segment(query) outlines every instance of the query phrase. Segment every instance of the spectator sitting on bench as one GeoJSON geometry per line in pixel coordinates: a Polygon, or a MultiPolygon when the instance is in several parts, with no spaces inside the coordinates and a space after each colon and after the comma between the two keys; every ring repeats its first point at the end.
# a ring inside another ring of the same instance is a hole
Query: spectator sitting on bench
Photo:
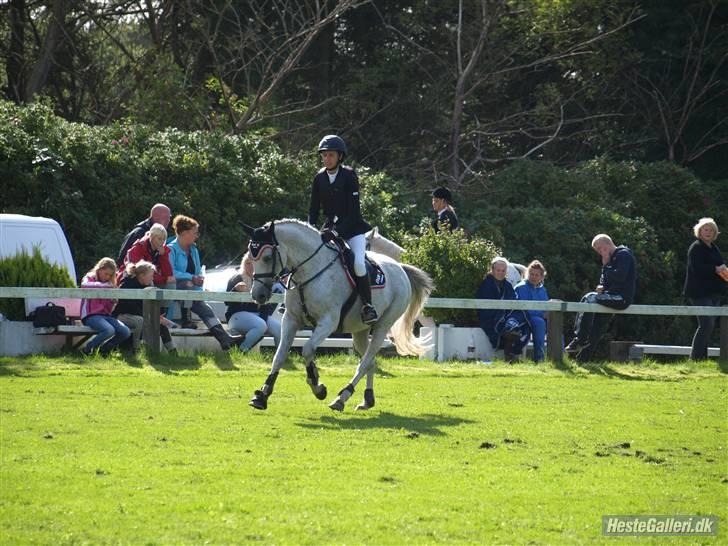
{"type": "MultiPolygon", "coordinates": [[[[505,360],[512,363],[523,350],[529,337],[529,330],[526,318],[522,311],[517,311],[497,309],[478,309],[479,322],[494,350],[503,349],[505,360]]],[[[481,299],[506,300],[517,300],[516,295],[512,286],[506,278],[508,262],[504,257],[495,257],[491,263],[491,271],[482,282],[476,294],[476,298],[481,299]]]]}
{"type": "MultiPolygon", "coordinates": [[[[199,225],[197,221],[187,216],[178,215],[174,218],[173,225],[177,237],[170,242],[170,259],[178,290],[202,290],[204,278],[201,274],[201,266],[199,253],[195,243],[199,236],[199,225]]],[[[209,329],[224,351],[228,350],[242,341],[241,336],[230,336],[224,328],[210,306],[205,301],[192,301],[191,306],[191,311],[198,315],[209,329]]],[[[184,301],[183,303],[183,321],[189,321],[188,314],[184,312],[184,301]]]]}
{"type": "MultiPolygon", "coordinates": [[[[527,266],[527,278],[519,282],[514,289],[517,296],[518,300],[537,301],[548,301],[549,299],[547,292],[544,286],[544,281],[546,274],[546,270],[540,261],[534,260],[527,266]]],[[[533,341],[533,358],[535,362],[540,362],[544,360],[544,344],[546,332],[546,312],[541,310],[529,310],[525,312],[530,328],[533,341]]]]}
{"type": "MultiPolygon", "coordinates": [[[[602,270],[599,284],[594,292],[590,292],[582,297],[581,303],[597,303],[615,309],[625,309],[633,302],[636,289],[636,264],[632,251],[624,245],[616,246],[608,234],[598,234],[593,238],[592,245],[593,250],[601,257],[602,265],[602,270]]],[[[578,313],[575,325],[575,337],[566,348],[566,352],[575,354],[577,362],[585,362],[591,359],[598,343],[605,332],[613,315],[605,313],[578,313]]]]}
{"type": "MultiPolygon", "coordinates": [[[[142,334],[143,318],[143,300],[123,299],[117,303],[112,314],[131,329],[132,350],[138,351],[142,334]]],[[[126,273],[118,287],[122,289],[144,289],[152,286],[156,273],[155,266],[149,262],[141,260],[135,263],[129,263],[126,268],[126,273]]],[[[160,317],[160,336],[164,346],[169,353],[177,354],[168,327],[170,321],[164,317],[160,317]]]]}
{"type": "MultiPolygon", "coordinates": [[[[83,354],[88,356],[98,349],[101,355],[105,356],[115,349],[119,344],[130,336],[130,329],[111,314],[115,303],[114,299],[96,298],[84,298],[81,305],[81,319],[83,324],[98,332],[81,350],[83,354]]],[[[115,288],[116,263],[113,258],[106,257],[101,259],[82,279],[81,288],[90,289],[104,289],[115,288]]]]}
{"type": "MultiPolygon", "coordinates": [[[[225,314],[230,332],[238,334],[244,334],[244,339],[239,347],[242,352],[247,352],[259,342],[263,337],[267,333],[273,336],[277,347],[280,341],[281,327],[281,321],[273,314],[277,304],[269,304],[261,306],[253,302],[228,302],[225,314]]],[[[230,278],[227,287],[227,292],[249,292],[252,284],[254,269],[252,261],[246,252],[241,262],[240,271],[230,278]]],[[[277,283],[273,287],[273,293],[279,293],[284,289],[277,283]]]]}

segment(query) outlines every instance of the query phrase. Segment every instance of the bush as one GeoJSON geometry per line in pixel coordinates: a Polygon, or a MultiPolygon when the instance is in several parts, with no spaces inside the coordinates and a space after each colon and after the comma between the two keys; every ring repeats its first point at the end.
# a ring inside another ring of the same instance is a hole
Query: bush
{"type": "MultiPolygon", "coordinates": [[[[405,252],[401,261],[421,268],[433,277],[436,287],[431,297],[473,298],[479,286],[489,269],[492,259],[500,253],[498,248],[490,241],[480,238],[468,239],[462,230],[456,230],[452,233],[445,231],[436,234],[432,228],[423,228],[419,236],[407,236],[404,241],[405,252]]],[[[437,323],[451,323],[461,326],[477,324],[476,310],[460,309],[427,309],[427,314],[433,317],[437,323]]]]}
{"type": "MultiPolygon", "coordinates": [[[[174,214],[181,213],[198,219],[203,232],[198,244],[204,262],[211,265],[239,257],[247,243],[247,237],[239,226],[240,221],[256,226],[273,219],[291,217],[303,219],[307,217],[311,182],[319,167],[315,154],[303,154],[299,159],[285,155],[275,143],[259,134],[229,135],[218,132],[159,130],[126,121],[103,127],[68,122],[54,115],[48,106],[38,103],[23,107],[0,101],[0,179],[5,183],[1,211],[54,218],[62,225],[70,244],[79,270],[89,269],[101,256],[115,256],[126,233],[147,216],[152,205],[160,201],[170,206],[174,214]]],[[[360,168],[364,215],[386,235],[404,228],[412,208],[397,181],[386,175],[360,168]]]]}
{"type": "MultiPolygon", "coordinates": [[[[32,255],[25,251],[11,257],[0,259],[0,286],[9,287],[54,287],[69,288],[75,285],[66,268],[50,263],[44,259],[38,247],[34,247],[32,255]]],[[[0,312],[10,320],[22,320],[26,319],[24,300],[20,299],[0,298],[0,312]]]]}

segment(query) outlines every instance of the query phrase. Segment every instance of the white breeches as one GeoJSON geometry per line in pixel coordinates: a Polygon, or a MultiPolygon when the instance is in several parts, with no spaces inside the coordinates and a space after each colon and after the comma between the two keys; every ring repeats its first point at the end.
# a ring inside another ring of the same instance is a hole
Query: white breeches
{"type": "Polygon", "coordinates": [[[366,239],[365,234],[358,234],[346,241],[352,250],[354,255],[354,271],[356,275],[360,277],[366,274],[365,256],[366,250],[366,239]]]}

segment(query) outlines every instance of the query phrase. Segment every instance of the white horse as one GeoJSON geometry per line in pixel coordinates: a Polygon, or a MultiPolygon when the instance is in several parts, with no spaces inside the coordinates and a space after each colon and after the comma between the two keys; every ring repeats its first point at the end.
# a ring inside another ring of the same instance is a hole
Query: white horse
{"type": "Polygon", "coordinates": [[[319,232],[309,224],[294,219],[285,219],[257,229],[244,227],[251,237],[249,250],[255,269],[252,298],[260,304],[265,303],[270,297],[272,284],[288,274],[289,287],[284,297],[286,310],[282,320],[281,340],[274,357],[271,371],[261,389],[256,391],[249,404],[256,409],[267,409],[267,402],[297,331],[308,322],[315,328],[303,348],[303,356],[306,363],[307,381],[315,396],[322,401],[328,394],[325,385],[319,383],[318,371],[314,361],[316,348],[341,325],[341,331],[352,334],[354,348],[361,358],[353,377],[329,406],[332,410],[343,411],[345,404],[364,375],[368,377],[364,400],[356,409],[370,409],[375,403],[373,385],[375,369],[375,357],[391,327],[393,342],[400,355],[421,355],[428,350],[412,333],[414,322],[433,288],[432,280],[426,273],[415,267],[401,264],[381,254],[369,253],[381,267],[387,279],[383,288],[372,290],[373,302],[380,317],[373,326],[366,325],[360,320],[361,302],[358,298],[344,317],[340,317],[343,305],[353,291],[333,245],[322,243],[319,232]]]}

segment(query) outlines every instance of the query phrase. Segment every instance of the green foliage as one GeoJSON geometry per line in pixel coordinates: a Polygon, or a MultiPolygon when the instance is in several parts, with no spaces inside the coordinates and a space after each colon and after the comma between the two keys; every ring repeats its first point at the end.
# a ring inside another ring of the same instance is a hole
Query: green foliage
{"type": "MultiPolygon", "coordinates": [[[[728,194],[719,188],[726,183],[700,181],[687,170],[668,163],[612,162],[599,158],[567,170],[545,162],[524,161],[515,163],[488,178],[488,192],[463,195],[459,219],[473,233],[494,241],[510,260],[525,263],[537,258],[544,263],[549,273],[546,284],[551,297],[575,302],[597,284],[601,265],[590,245],[592,237],[598,233],[609,233],[617,244],[625,244],[634,251],[638,268],[637,304],[683,304],[682,292],[687,248],[693,240],[692,227],[701,216],[720,216],[728,207],[728,194]]],[[[694,328],[690,319],[662,319],[664,327],[655,328],[655,318],[632,316],[616,321],[617,335],[624,338],[688,344],[694,328]]]]}
{"type": "MultiPolygon", "coordinates": [[[[0,259],[0,286],[9,287],[74,287],[75,285],[66,268],[50,263],[43,258],[40,248],[36,246],[30,255],[25,249],[20,253],[13,256],[0,259]]],[[[25,320],[24,299],[0,298],[0,313],[4,314],[9,320],[25,320]]]]}
{"type": "MultiPolygon", "coordinates": [[[[406,236],[403,247],[406,249],[401,261],[421,268],[433,277],[436,287],[432,297],[473,298],[482,280],[487,273],[493,258],[500,253],[498,248],[489,240],[475,237],[468,239],[462,230],[436,232],[429,226],[421,230],[419,236],[406,236]]],[[[475,310],[457,309],[430,309],[426,311],[439,323],[453,323],[457,325],[468,325],[476,322],[476,314],[475,310]]]]}
{"type": "MultiPolygon", "coordinates": [[[[210,265],[233,259],[241,253],[248,241],[238,222],[257,225],[283,217],[307,218],[311,179],[320,168],[313,153],[296,158],[283,154],[278,146],[257,134],[237,135],[200,131],[186,132],[175,129],[158,130],[126,120],[103,128],[68,122],[54,115],[48,106],[42,104],[20,107],[0,101],[0,177],[5,183],[2,211],[55,218],[63,227],[74,252],[79,271],[88,269],[102,256],[115,256],[126,233],[137,223],[147,217],[152,204],[160,201],[170,206],[174,214],[181,213],[194,217],[201,223],[203,235],[199,242],[203,260],[210,265]]],[[[404,229],[414,211],[399,182],[384,174],[360,169],[364,215],[385,234],[404,229]]]]}

